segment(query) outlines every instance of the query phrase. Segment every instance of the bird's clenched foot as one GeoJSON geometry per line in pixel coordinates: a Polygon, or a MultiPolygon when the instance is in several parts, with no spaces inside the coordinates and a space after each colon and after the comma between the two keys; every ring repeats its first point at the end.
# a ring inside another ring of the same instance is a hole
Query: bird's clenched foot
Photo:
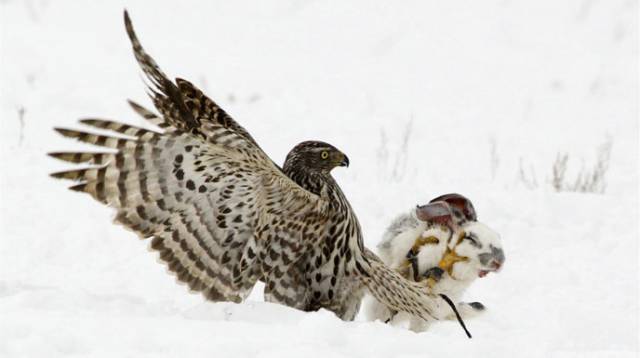
{"type": "Polygon", "coordinates": [[[423,277],[427,279],[427,285],[431,288],[433,288],[442,278],[445,272],[442,268],[438,267],[433,267],[423,272],[423,277]]]}
{"type": "Polygon", "coordinates": [[[412,249],[407,252],[406,258],[410,265],[411,269],[413,273],[413,277],[414,281],[418,282],[420,279],[419,275],[419,271],[417,255],[418,254],[417,250],[412,249]]]}

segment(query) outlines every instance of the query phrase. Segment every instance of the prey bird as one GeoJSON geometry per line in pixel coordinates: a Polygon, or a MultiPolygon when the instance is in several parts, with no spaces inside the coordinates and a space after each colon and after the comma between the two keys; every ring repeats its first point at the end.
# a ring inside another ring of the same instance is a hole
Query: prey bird
{"type": "Polygon", "coordinates": [[[116,136],[59,128],[55,129],[63,136],[110,149],[99,153],[63,152],[49,153],[52,157],[74,163],[85,163],[86,167],[51,174],[56,178],[78,181],[69,189],[90,194],[97,201],[116,209],[115,221],[146,239],[172,272],[193,291],[201,292],[208,300],[242,302],[259,279],[265,283],[265,300],[308,311],[326,308],[346,320],[354,319],[365,289],[391,310],[406,312],[426,320],[438,319],[432,314],[443,303],[441,298],[425,291],[424,287],[405,278],[387,266],[374,254],[365,248],[359,222],[347,199],[330,173],[334,167],[349,165],[347,156],[330,144],[318,141],[301,142],[290,151],[282,169],[272,161],[248,132],[190,82],[179,78],[171,81],[141,46],[126,10],[124,16],[126,30],[136,59],[148,82],[148,92],[159,115],[131,101],[133,109],[159,129],[147,129],[103,119],[83,119],[81,123],[101,130],[114,132],[116,136]]]}

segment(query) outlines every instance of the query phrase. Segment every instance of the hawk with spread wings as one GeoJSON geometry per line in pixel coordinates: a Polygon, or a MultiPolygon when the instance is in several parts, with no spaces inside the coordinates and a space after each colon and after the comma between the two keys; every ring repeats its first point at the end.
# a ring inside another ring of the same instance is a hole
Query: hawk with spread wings
{"type": "Polygon", "coordinates": [[[132,102],[133,109],[159,129],[153,130],[101,119],[83,119],[81,123],[101,130],[114,132],[116,136],[56,128],[63,136],[110,149],[101,153],[69,152],[49,153],[52,157],[74,163],[86,163],[85,167],[52,174],[53,177],[77,181],[70,189],[90,194],[93,198],[117,211],[115,220],[144,238],[151,238],[150,245],[181,281],[210,300],[241,302],[259,279],[265,282],[265,299],[304,310],[330,309],[343,319],[353,319],[358,310],[365,287],[377,299],[394,311],[403,311],[427,319],[432,319],[432,309],[441,304],[439,297],[426,293],[424,287],[409,281],[383,264],[375,255],[364,247],[360,225],[348,201],[330,173],[334,167],[348,165],[348,158],[334,146],[318,141],[303,142],[292,148],[282,169],[268,157],[248,132],[190,82],[183,79],[170,80],[141,46],[125,10],[125,25],[137,61],[149,82],[148,90],[158,115],[132,102]]]}

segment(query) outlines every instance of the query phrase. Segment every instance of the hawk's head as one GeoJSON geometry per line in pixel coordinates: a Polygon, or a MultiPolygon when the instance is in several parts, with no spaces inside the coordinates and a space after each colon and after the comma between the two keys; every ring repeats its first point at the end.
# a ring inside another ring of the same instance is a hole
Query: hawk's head
{"type": "Polygon", "coordinates": [[[295,146],[287,155],[284,165],[285,172],[298,168],[304,168],[304,170],[318,172],[328,174],[334,168],[338,166],[349,166],[349,160],[347,156],[335,147],[327,143],[319,141],[305,141],[295,146]]]}

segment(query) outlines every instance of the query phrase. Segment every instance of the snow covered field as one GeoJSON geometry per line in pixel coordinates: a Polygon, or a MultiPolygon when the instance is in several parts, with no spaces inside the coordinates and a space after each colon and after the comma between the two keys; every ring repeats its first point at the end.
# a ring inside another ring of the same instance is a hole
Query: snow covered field
{"type": "Polygon", "coordinates": [[[639,274],[638,175],[638,1],[425,1],[389,3],[365,1],[191,2],[0,0],[0,357],[104,356],[233,357],[436,357],[447,356],[634,357],[638,355],[639,274]],[[48,151],[81,148],[53,133],[52,126],[76,126],[78,117],[99,116],[140,123],[124,100],[130,98],[149,104],[122,25],[122,9],[127,6],[143,44],[168,74],[191,79],[235,117],[279,164],[294,144],[310,138],[331,142],[350,156],[351,167],[333,172],[359,216],[368,246],[373,248],[393,216],[445,192],[460,192],[473,200],[481,220],[501,232],[507,258],[503,272],[478,280],[466,296],[488,306],[486,315],[466,322],[475,338],[467,340],[457,323],[435,324],[429,332],[417,334],[377,322],[342,322],[328,312],[305,313],[263,302],[257,288],[247,304],[213,304],[186,292],[133,234],[110,223],[113,213],[84,195],[72,193],[46,174],[67,167],[45,156],[48,151]],[[556,192],[551,187],[552,166],[559,152],[569,154],[567,177],[571,184],[580,170],[594,166],[598,148],[609,140],[611,151],[605,194],[556,192]]]}

